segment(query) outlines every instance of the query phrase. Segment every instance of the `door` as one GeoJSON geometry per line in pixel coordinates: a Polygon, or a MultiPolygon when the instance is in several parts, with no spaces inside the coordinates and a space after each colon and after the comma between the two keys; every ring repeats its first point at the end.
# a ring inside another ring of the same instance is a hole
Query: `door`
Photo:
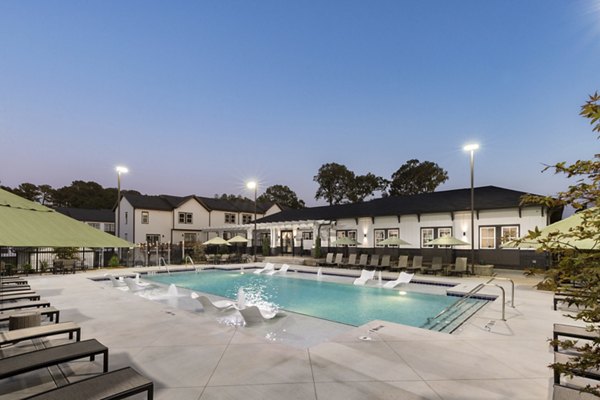
{"type": "Polygon", "coordinates": [[[281,231],[281,244],[280,242],[281,249],[281,253],[284,254],[292,254],[293,250],[293,233],[290,229],[290,231],[281,231]]]}

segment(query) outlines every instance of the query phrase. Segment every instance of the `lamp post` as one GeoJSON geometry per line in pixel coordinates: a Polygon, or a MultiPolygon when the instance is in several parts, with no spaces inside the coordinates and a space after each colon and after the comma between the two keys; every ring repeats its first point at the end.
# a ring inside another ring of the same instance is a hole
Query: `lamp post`
{"type": "Polygon", "coordinates": [[[118,186],[117,207],[117,215],[116,222],[117,224],[116,229],[116,233],[117,237],[120,237],[120,203],[121,181],[121,174],[127,173],[129,172],[127,168],[122,166],[117,166],[116,169],[117,174],[118,178],[118,186]]]}
{"type": "Polygon", "coordinates": [[[254,190],[254,227],[252,236],[253,252],[254,260],[256,260],[256,241],[257,221],[256,223],[257,215],[257,186],[258,186],[256,181],[251,181],[247,183],[247,188],[251,190],[254,190]]]}
{"type": "Polygon", "coordinates": [[[474,241],[475,235],[474,231],[475,227],[474,218],[474,151],[479,148],[479,144],[469,144],[463,147],[464,150],[470,152],[470,192],[471,214],[471,274],[474,274],[475,256],[475,245],[474,241]]]}

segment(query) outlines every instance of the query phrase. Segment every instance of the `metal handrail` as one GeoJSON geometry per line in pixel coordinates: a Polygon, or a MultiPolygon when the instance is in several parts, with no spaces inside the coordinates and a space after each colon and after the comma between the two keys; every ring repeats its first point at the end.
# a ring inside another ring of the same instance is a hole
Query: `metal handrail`
{"type": "Polygon", "coordinates": [[[511,283],[511,307],[514,308],[515,308],[514,302],[515,286],[514,282],[512,279],[508,278],[493,276],[487,283],[489,283],[493,281],[494,280],[499,280],[510,281],[511,283]]]}
{"type": "Polygon", "coordinates": [[[472,289],[469,292],[454,303],[448,306],[436,315],[433,317],[428,318],[428,322],[430,322],[438,318],[443,315],[451,309],[455,308],[457,307],[475,294],[484,287],[484,283],[480,283],[472,289]]]}
{"type": "Polygon", "coordinates": [[[501,289],[502,295],[502,321],[506,321],[505,314],[505,303],[506,305],[505,298],[505,289],[501,286],[497,284],[487,283],[484,284],[484,286],[495,286],[501,289]]]}
{"type": "Polygon", "coordinates": [[[192,258],[188,255],[186,257],[185,255],[184,264],[186,265],[188,264],[188,260],[194,269],[196,273],[200,271],[201,269],[200,267],[196,267],[194,262],[192,258]]]}
{"type": "Polygon", "coordinates": [[[160,262],[162,261],[165,268],[168,274],[170,275],[170,272],[169,267],[164,258],[165,257],[159,257],[158,267],[159,266],[160,268],[160,262]]]}

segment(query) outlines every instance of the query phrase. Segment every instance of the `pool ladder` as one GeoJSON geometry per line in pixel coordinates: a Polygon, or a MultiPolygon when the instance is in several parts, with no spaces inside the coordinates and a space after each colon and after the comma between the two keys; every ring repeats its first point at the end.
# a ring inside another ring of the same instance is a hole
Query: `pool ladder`
{"type": "Polygon", "coordinates": [[[159,259],[158,266],[160,269],[161,263],[161,261],[166,270],[169,275],[170,275],[170,271],[169,267],[164,258],[165,257],[160,257],[159,259]]]}
{"type": "Polygon", "coordinates": [[[189,255],[185,257],[184,263],[187,267],[188,261],[194,269],[197,274],[199,272],[203,269],[199,266],[196,266],[193,260],[189,255]]]}
{"type": "MultiPolygon", "coordinates": [[[[491,282],[495,280],[505,280],[511,282],[511,307],[515,309],[514,302],[514,282],[512,279],[493,276],[492,278],[485,282],[479,284],[453,304],[447,307],[435,316],[428,318],[426,323],[422,326],[424,327],[433,323],[431,330],[442,322],[435,322],[445,315],[450,315],[449,313],[455,311],[469,299],[476,295],[480,291],[487,286],[493,286],[498,288],[501,290],[502,298],[502,321],[506,321],[505,312],[506,301],[505,297],[505,288],[497,284],[491,282]]],[[[450,324],[448,322],[444,327],[450,324]]]]}

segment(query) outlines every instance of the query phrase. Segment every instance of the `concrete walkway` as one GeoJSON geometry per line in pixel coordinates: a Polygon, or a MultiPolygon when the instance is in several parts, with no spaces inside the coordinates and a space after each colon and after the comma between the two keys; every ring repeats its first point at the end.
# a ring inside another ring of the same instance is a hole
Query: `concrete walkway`
{"type": "MultiPolygon", "coordinates": [[[[297,315],[292,313],[276,322],[254,327],[229,326],[217,322],[214,316],[197,309],[184,310],[113,288],[108,281],[96,282],[87,278],[103,275],[106,271],[97,270],[73,275],[27,277],[32,287],[61,311],[61,321],[74,321],[82,326],[82,339],[96,338],[110,349],[110,370],[131,365],[154,381],[157,399],[205,400],[220,399],[267,400],[322,399],[332,400],[373,399],[461,399],[551,399],[551,372],[546,366],[552,362],[552,352],[547,342],[554,322],[573,323],[561,311],[552,311],[552,294],[532,289],[537,280],[516,275],[516,308],[507,307],[507,321],[500,321],[501,300],[497,300],[484,308],[458,331],[451,335],[380,321],[355,328],[297,315]],[[287,335],[318,335],[307,348],[275,338],[277,332],[287,335]],[[368,329],[381,325],[379,332],[370,333],[368,329]],[[359,340],[367,334],[372,340],[359,340]]],[[[93,363],[87,360],[63,364],[60,369],[23,374],[16,378],[5,379],[0,386],[0,399],[15,399],[53,387],[58,383],[80,379],[100,372],[102,359],[98,357],[93,363]]],[[[1,349],[2,356],[33,349],[31,341],[1,349]]],[[[430,278],[455,281],[466,289],[487,278],[430,278]]],[[[52,345],[68,341],[57,336],[52,345]]],[[[113,274],[132,272],[111,270],[113,274]]],[[[508,283],[502,285],[510,292],[508,283]]]]}

